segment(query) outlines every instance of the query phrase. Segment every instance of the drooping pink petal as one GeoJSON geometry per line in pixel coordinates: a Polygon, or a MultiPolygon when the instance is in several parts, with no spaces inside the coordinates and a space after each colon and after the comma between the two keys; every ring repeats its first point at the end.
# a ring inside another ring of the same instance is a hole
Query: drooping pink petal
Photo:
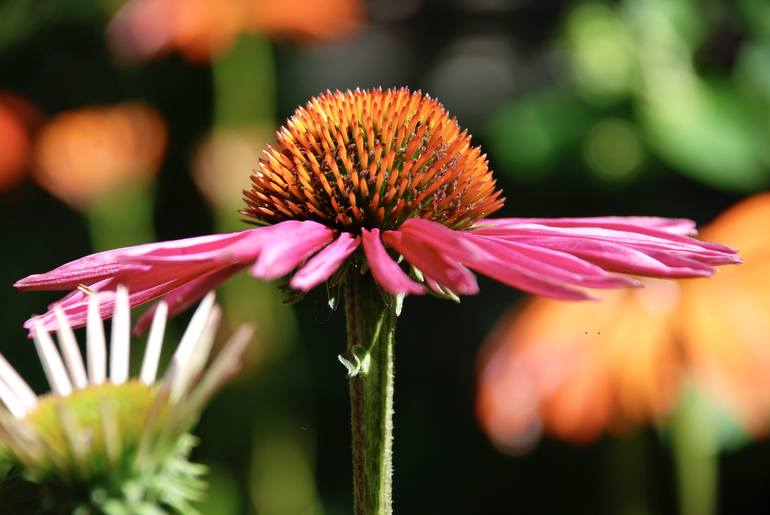
{"type": "Polygon", "coordinates": [[[139,256],[160,256],[177,257],[179,261],[191,261],[193,256],[202,252],[212,253],[230,246],[258,228],[236,233],[187,238],[173,241],[145,244],[100,252],[69,262],[43,274],[33,274],[16,282],[13,286],[21,290],[67,290],[74,289],[81,285],[89,285],[101,279],[134,272],[141,272],[151,269],[139,261],[139,256]]]}
{"type": "Polygon", "coordinates": [[[643,276],[676,278],[709,276],[713,271],[710,267],[703,265],[699,268],[685,267],[673,267],[662,262],[645,252],[617,243],[598,240],[544,236],[519,240],[533,245],[555,250],[576,256],[599,266],[609,271],[643,276]]]}
{"type": "MultiPolygon", "coordinates": [[[[89,291],[101,292],[114,290],[119,284],[128,288],[130,305],[134,307],[167,295],[172,313],[180,311],[205,286],[204,291],[212,288],[239,270],[253,265],[263,277],[290,270],[332,238],[333,231],[315,222],[287,221],[273,226],[226,234],[204,236],[135,246],[98,253],[69,263],[47,273],[31,276],[16,283],[19,289],[45,289],[50,290],[83,288],[70,293],[58,302],[74,327],[85,326],[89,291]]],[[[47,330],[53,330],[58,326],[54,312],[50,310],[40,318],[47,330]]],[[[108,300],[101,304],[102,317],[110,318],[113,304],[108,300]]]]}
{"type": "Polygon", "coordinates": [[[390,245],[404,257],[408,262],[416,267],[428,277],[440,285],[447,288],[456,293],[466,295],[477,294],[479,290],[478,285],[472,273],[460,263],[438,252],[433,248],[425,245],[421,240],[400,231],[387,231],[382,236],[383,240],[390,245]]]}
{"type": "Polygon", "coordinates": [[[80,284],[88,284],[109,277],[127,270],[142,269],[137,265],[113,262],[109,254],[116,251],[106,251],[81,258],[60,266],[49,272],[41,274],[34,274],[17,281],[13,286],[21,290],[33,291],[38,290],[68,290],[76,288],[80,284]]]}
{"type": "MultiPolygon", "coordinates": [[[[24,327],[29,330],[31,335],[34,319],[38,320],[46,330],[52,331],[58,328],[58,322],[55,315],[54,308],[60,307],[73,327],[78,327],[85,324],[86,320],[86,313],[89,293],[82,290],[74,290],[60,300],[49,305],[48,310],[45,314],[38,316],[34,316],[24,322],[24,327]]],[[[99,311],[107,316],[107,308],[102,305],[114,298],[114,291],[100,293],[100,288],[104,286],[112,283],[112,278],[107,278],[93,283],[94,288],[92,294],[100,295],[101,302],[99,311]]]]}
{"type": "Polygon", "coordinates": [[[406,274],[390,256],[380,240],[380,230],[375,228],[370,231],[366,229],[361,229],[362,242],[366,259],[373,276],[377,282],[385,291],[393,295],[406,294],[423,294],[427,292],[424,287],[410,279],[406,274]]]}
{"type": "MultiPolygon", "coordinates": [[[[244,268],[239,265],[233,265],[195,279],[171,291],[162,297],[168,307],[167,317],[173,317],[190,307],[203,297],[210,291],[244,268]]],[[[142,334],[151,324],[158,305],[156,303],[139,318],[134,327],[134,332],[137,336],[142,334]]]]}
{"type": "Polygon", "coordinates": [[[606,227],[595,226],[583,227],[557,227],[550,224],[540,224],[528,222],[512,223],[509,218],[507,223],[494,226],[479,227],[471,232],[569,253],[598,265],[611,271],[658,277],[674,278],[707,276],[713,273],[713,266],[741,263],[740,259],[732,248],[698,240],[681,235],[646,227],[635,228],[613,221],[606,227]]]}
{"type": "Polygon", "coordinates": [[[344,232],[338,238],[323,249],[314,256],[301,268],[295,273],[290,282],[290,286],[294,289],[302,291],[308,291],[318,285],[327,280],[353,252],[357,249],[360,243],[360,237],[353,237],[350,233],[344,232]]]}
{"type": "MultiPolygon", "coordinates": [[[[158,267],[140,272],[123,273],[86,285],[86,288],[75,290],[61,300],[50,305],[48,311],[37,318],[41,321],[47,330],[53,330],[58,328],[58,322],[53,310],[55,305],[61,307],[73,327],[80,327],[85,325],[87,320],[88,300],[89,296],[95,294],[105,295],[100,304],[100,314],[103,319],[111,318],[114,308],[114,298],[106,294],[115,290],[119,284],[125,286],[129,292],[129,303],[132,308],[159,298],[189,283],[197,280],[202,274],[206,274],[206,267],[199,264],[194,266],[158,267]]],[[[23,324],[27,329],[31,328],[32,318],[23,324]]]]}
{"type": "Polygon", "coordinates": [[[482,219],[475,223],[473,227],[517,225],[531,223],[553,227],[599,227],[621,229],[630,229],[644,227],[660,230],[674,234],[687,235],[696,235],[697,231],[695,222],[689,219],[636,216],[623,217],[615,216],[606,216],[604,217],[562,218],[506,218],[482,219]]]}
{"type": "Polygon", "coordinates": [[[272,226],[256,228],[233,233],[175,240],[148,245],[144,245],[123,249],[118,258],[122,261],[145,264],[206,263],[232,264],[237,263],[253,262],[260,253],[265,245],[277,239],[283,231],[307,224],[315,224],[315,222],[306,222],[287,221],[272,226]]]}
{"type": "Polygon", "coordinates": [[[297,222],[289,221],[269,228],[275,230],[279,225],[284,227],[280,231],[272,233],[269,244],[265,244],[251,269],[251,274],[258,278],[269,280],[277,278],[287,274],[322,247],[333,239],[335,231],[319,223],[310,221],[297,222]]]}
{"type": "Polygon", "coordinates": [[[641,249],[647,248],[663,250],[678,253],[689,252],[718,262],[711,264],[735,264],[741,262],[735,250],[723,245],[699,240],[675,233],[643,226],[635,227],[628,225],[609,224],[605,226],[596,225],[562,227],[523,221],[519,223],[510,223],[474,228],[472,233],[503,237],[509,239],[524,239],[528,237],[553,235],[569,238],[601,240],[630,246],[641,249]]]}
{"type": "Polygon", "coordinates": [[[408,220],[401,225],[400,231],[434,248],[437,252],[445,255],[470,268],[510,286],[541,295],[568,300],[583,300],[591,297],[584,291],[573,287],[561,280],[557,280],[537,269],[529,268],[518,263],[503,249],[484,244],[480,241],[474,241],[472,234],[462,231],[455,231],[435,222],[415,218],[408,220]]]}
{"type": "Polygon", "coordinates": [[[570,284],[592,288],[604,288],[637,287],[641,285],[638,281],[625,277],[614,275],[605,271],[601,267],[578,258],[570,254],[528,244],[491,237],[469,234],[470,238],[480,246],[495,254],[507,256],[507,259],[514,260],[519,264],[560,281],[570,284]]]}

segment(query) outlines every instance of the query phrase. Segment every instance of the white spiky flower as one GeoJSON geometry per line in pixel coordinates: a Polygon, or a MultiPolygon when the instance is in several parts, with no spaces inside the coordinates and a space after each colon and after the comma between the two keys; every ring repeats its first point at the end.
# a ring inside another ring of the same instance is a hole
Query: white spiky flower
{"type": "MultiPolygon", "coordinates": [[[[205,403],[237,368],[242,353],[253,331],[244,325],[206,366],[222,313],[211,292],[205,297],[192,317],[164,374],[158,377],[158,372],[168,309],[163,303],[158,306],[151,327],[139,376],[132,379],[129,374],[130,342],[130,312],[127,289],[120,287],[116,294],[109,350],[109,374],[107,345],[99,305],[107,294],[95,293],[90,296],[86,334],[86,364],[83,359],[74,334],[63,312],[58,311],[57,345],[40,323],[33,323],[32,336],[52,392],[38,397],[10,364],[0,355],[0,456],[10,462],[21,472],[12,484],[18,493],[20,483],[41,490],[31,497],[36,510],[44,509],[46,503],[57,508],[53,513],[85,513],[131,514],[194,513],[191,503],[199,496],[205,484],[201,480],[202,468],[186,460],[195,440],[187,432],[196,421],[205,403]]],[[[5,508],[14,497],[7,486],[0,489],[0,502],[5,508]]],[[[8,513],[34,513],[26,505],[8,513]]]]}

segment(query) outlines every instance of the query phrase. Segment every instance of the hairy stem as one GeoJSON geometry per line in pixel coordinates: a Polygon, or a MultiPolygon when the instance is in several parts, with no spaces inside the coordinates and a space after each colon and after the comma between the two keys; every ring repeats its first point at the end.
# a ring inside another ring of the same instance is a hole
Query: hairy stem
{"type": "Polygon", "coordinates": [[[396,316],[396,299],[383,293],[368,274],[362,275],[351,266],[344,280],[345,307],[348,345],[346,355],[340,358],[348,368],[350,377],[354,515],[390,515],[392,511],[392,447],[393,407],[393,347],[396,316]]]}

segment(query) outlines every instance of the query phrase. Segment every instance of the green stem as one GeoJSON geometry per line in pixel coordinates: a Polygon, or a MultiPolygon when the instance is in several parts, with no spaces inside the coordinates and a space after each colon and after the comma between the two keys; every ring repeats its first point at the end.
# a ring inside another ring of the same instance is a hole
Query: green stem
{"type": "Polygon", "coordinates": [[[671,424],[671,436],[679,493],[680,515],[712,515],[716,513],[718,473],[718,462],[712,424],[702,400],[691,396],[684,397],[671,424]]]}
{"type": "Polygon", "coordinates": [[[268,40],[250,36],[243,36],[231,51],[219,58],[213,65],[213,74],[215,94],[215,122],[217,126],[239,127],[248,126],[261,121],[273,121],[275,106],[275,72],[271,46],[268,40]]]}
{"type": "Polygon", "coordinates": [[[350,267],[344,282],[345,307],[348,345],[346,357],[340,357],[350,372],[354,515],[390,515],[392,510],[393,349],[396,318],[396,299],[385,294],[374,282],[370,274],[362,275],[354,267],[350,267]]]}

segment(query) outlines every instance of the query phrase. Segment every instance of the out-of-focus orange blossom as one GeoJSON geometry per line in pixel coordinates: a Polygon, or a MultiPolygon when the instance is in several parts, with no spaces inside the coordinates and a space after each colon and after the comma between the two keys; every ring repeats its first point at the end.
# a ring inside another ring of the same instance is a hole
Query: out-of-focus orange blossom
{"type": "Polygon", "coordinates": [[[28,167],[31,149],[32,132],[39,119],[39,114],[33,106],[18,96],[0,90],[0,192],[9,190],[20,181],[28,167]]]}
{"type": "Polygon", "coordinates": [[[167,137],[166,126],[159,114],[151,107],[138,103],[125,103],[109,107],[92,107],[61,113],[49,121],[41,130],[34,147],[34,177],[43,187],[66,203],[78,209],[86,209],[91,202],[126,185],[147,183],[158,170],[165,149],[167,137]]]}
{"type": "Polygon", "coordinates": [[[241,33],[257,33],[280,37],[287,36],[302,40],[325,40],[343,37],[355,29],[363,20],[363,8],[358,0],[128,0],[115,15],[108,30],[111,42],[118,55],[129,60],[137,60],[176,50],[192,61],[205,61],[227,50],[241,33]]]}
{"type": "Polygon", "coordinates": [[[280,37],[285,36],[300,40],[330,40],[342,37],[354,31],[362,22],[364,17],[363,8],[359,0],[246,0],[249,13],[249,29],[258,32],[280,37]]]}
{"type": "Polygon", "coordinates": [[[704,231],[704,239],[716,238],[739,249],[745,262],[742,266],[725,268],[708,281],[692,281],[683,283],[683,295],[677,318],[678,332],[682,334],[681,342],[690,367],[697,376],[712,398],[734,410],[746,428],[753,433],[765,433],[770,427],[770,329],[770,192],[750,198],[730,210],[704,231]]]}
{"type": "Polygon", "coordinates": [[[743,201],[724,213],[703,231],[703,239],[724,242],[740,250],[744,265],[722,270],[709,279],[673,281],[645,280],[643,289],[599,293],[601,303],[565,303],[539,298],[508,314],[491,334],[482,355],[476,406],[478,419],[492,441],[500,448],[515,452],[524,449],[544,433],[575,443],[589,442],[607,431],[621,433],[650,422],[664,422],[676,407],[685,382],[691,381],[709,401],[732,416],[745,430],[759,437],[770,427],[770,192],[743,201]]]}

